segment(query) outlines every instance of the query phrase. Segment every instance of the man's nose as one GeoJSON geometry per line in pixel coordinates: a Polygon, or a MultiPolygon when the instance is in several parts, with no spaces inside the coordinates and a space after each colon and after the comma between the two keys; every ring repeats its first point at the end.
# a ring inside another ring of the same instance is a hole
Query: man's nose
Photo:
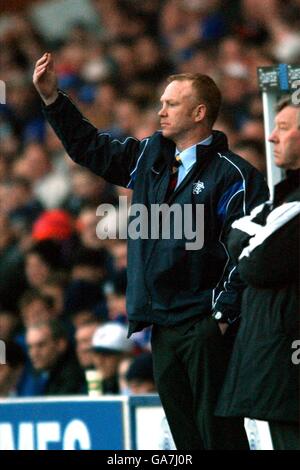
{"type": "Polygon", "coordinates": [[[163,106],[162,106],[158,113],[159,116],[161,117],[166,115],[166,108],[163,106]]]}
{"type": "Polygon", "coordinates": [[[268,139],[268,140],[270,143],[274,143],[278,140],[277,138],[275,128],[271,133],[268,139]]]}

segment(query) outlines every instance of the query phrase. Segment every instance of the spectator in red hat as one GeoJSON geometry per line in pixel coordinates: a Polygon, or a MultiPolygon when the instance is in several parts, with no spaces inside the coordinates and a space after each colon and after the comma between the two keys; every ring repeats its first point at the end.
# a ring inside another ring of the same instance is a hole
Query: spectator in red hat
{"type": "Polygon", "coordinates": [[[39,241],[48,239],[61,240],[66,240],[70,238],[73,232],[72,219],[68,212],[60,209],[53,209],[44,212],[36,221],[33,226],[32,234],[33,240],[39,241]]]}

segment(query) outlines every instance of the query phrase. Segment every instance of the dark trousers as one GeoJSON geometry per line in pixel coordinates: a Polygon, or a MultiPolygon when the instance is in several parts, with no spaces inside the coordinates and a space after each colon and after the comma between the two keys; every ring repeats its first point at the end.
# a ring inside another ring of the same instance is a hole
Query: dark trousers
{"type": "Polygon", "coordinates": [[[221,333],[218,324],[211,316],[198,321],[190,320],[178,326],[168,327],[154,325],[152,333],[152,347],[154,370],[154,374],[158,391],[176,446],[178,450],[220,449],[249,449],[248,443],[243,424],[243,419],[237,418],[222,418],[214,416],[217,400],[224,378],[231,351],[231,345],[221,333]]]}
{"type": "Polygon", "coordinates": [[[276,421],[270,421],[269,424],[273,445],[274,450],[300,450],[300,428],[299,424],[295,423],[288,423],[276,421]]]}

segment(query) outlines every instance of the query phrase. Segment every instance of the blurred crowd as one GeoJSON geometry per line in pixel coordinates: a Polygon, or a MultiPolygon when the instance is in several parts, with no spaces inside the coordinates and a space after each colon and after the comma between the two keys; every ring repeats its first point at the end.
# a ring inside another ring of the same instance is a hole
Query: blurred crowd
{"type": "MultiPolygon", "coordinates": [[[[149,341],[149,329],[136,335],[130,340],[126,339],[126,241],[101,239],[97,206],[107,203],[117,208],[119,195],[130,197],[130,191],[107,184],[104,180],[77,166],[67,157],[60,142],[43,117],[41,102],[32,85],[32,73],[35,62],[46,50],[53,53],[59,78],[59,85],[99,129],[110,131],[117,139],[131,134],[141,140],[159,128],[157,112],[165,78],[172,73],[198,72],[210,75],[218,83],[223,95],[222,110],[214,128],[225,131],[231,148],[248,160],[261,171],[265,173],[264,132],[262,103],[257,84],[257,67],[283,63],[300,64],[300,0],[143,0],[91,0],[96,16],[99,22],[99,32],[92,30],[79,19],[70,27],[64,40],[48,40],[26,15],[11,14],[0,34],[0,79],[6,83],[7,101],[0,108],[0,336],[7,344],[7,364],[0,367],[0,397],[72,394],[88,394],[87,371],[98,370],[102,379],[102,393],[142,393],[155,391],[149,341]]],[[[108,225],[116,223],[116,210],[104,216],[108,225]]],[[[126,223],[126,213],[117,217],[119,223],[126,223]]]]}

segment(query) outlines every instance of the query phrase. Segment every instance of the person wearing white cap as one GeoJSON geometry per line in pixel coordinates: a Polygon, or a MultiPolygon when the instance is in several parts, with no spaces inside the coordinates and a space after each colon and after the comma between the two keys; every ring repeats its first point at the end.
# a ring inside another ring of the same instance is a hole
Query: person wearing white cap
{"type": "Polygon", "coordinates": [[[134,342],[130,339],[127,338],[127,328],[119,323],[109,322],[97,328],[92,339],[92,345],[93,361],[95,369],[97,370],[102,379],[102,394],[119,394],[118,376],[117,372],[119,363],[124,356],[133,354],[134,342]]]}

